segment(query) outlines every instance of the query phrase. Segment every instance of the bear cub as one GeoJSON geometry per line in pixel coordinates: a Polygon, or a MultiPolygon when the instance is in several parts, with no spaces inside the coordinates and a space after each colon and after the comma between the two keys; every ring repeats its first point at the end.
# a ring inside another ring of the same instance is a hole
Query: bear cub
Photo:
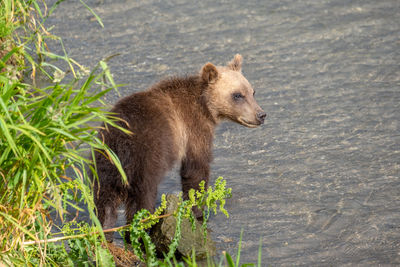
{"type": "MultiPolygon", "coordinates": [[[[117,124],[129,130],[133,134],[127,134],[109,125],[104,125],[99,133],[99,137],[119,158],[128,179],[128,185],[124,184],[117,169],[103,151],[95,151],[95,157],[98,179],[94,179],[94,198],[97,209],[97,215],[104,229],[114,228],[117,218],[117,208],[121,203],[125,203],[125,215],[128,224],[132,219],[136,211],[144,208],[154,213],[158,185],[164,176],[178,161],[181,165],[180,172],[184,199],[188,197],[188,192],[191,188],[198,189],[199,184],[203,179],[207,187],[212,159],[212,143],[215,128],[221,120],[227,119],[252,128],[263,124],[266,114],[255,101],[253,88],[241,72],[242,58],[238,53],[226,66],[218,66],[208,63],[203,66],[199,74],[185,77],[175,77],[164,80],[154,85],[146,91],[135,93],[119,100],[111,111],[121,119],[117,124]]],[[[112,232],[106,235],[107,240],[112,241],[112,232]]],[[[200,217],[201,213],[197,209],[196,216],[200,217]]]]}

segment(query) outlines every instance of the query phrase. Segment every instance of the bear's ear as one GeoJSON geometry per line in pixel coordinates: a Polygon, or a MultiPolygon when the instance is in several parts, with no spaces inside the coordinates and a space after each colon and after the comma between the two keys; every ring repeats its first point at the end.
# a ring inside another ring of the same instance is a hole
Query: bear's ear
{"type": "Polygon", "coordinates": [[[242,56],[240,54],[236,54],[233,59],[233,60],[228,63],[228,68],[235,71],[241,71],[242,61],[242,56]]]}
{"type": "Polygon", "coordinates": [[[201,73],[201,77],[203,80],[204,81],[208,83],[214,83],[218,80],[218,76],[219,76],[217,68],[211,63],[206,63],[202,68],[201,73]]]}

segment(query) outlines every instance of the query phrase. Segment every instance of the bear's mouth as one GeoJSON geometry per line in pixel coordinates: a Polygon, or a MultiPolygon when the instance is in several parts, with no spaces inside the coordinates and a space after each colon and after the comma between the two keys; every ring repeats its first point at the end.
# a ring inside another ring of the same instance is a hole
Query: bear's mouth
{"type": "Polygon", "coordinates": [[[245,126],[251,128],[255,128],[257,127],[262,123],[258,122],[255,123],[247,121],[240,117],[237,119],[239,123],[245,126]]]}

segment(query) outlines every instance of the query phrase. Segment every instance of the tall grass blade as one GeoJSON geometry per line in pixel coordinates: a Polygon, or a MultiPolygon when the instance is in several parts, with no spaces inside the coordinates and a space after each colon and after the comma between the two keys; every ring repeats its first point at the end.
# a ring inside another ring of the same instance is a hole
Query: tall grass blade
{"type": "Polygon", "coordinates": [[[238,246],[237,256],[236,261],[236,265],[234,266],[239,266],[240,261],[241,247],[242,241],[243,231],[243,227],[241,230],[239,243],[238,246]]]}
{"type": "Polygon", "coordinates": [[[260,237],[259,245],[258,256],[257,266],[260,267],[261,267],[262,255],[262,238],[260,237]]]}
{"type": "Polygon", "coordinates": [[[229,267],[235,267],[235,265],[232,259],[232,258],[229,253],[225,252],[225,258],[229,267]]]}
{"type": "Polygon", "coordinates": [[[87,5],[86,4],[83,0],[80,0],[80,1],[92,14],[96,19],[103,29],[104,27],[104,26],[101,19],[100,18],[91,8],[87,5]]]}

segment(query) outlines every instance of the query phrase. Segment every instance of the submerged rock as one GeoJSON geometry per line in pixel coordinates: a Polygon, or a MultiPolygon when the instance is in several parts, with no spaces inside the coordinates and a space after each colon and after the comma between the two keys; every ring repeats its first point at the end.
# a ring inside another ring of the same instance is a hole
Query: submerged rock
{"type": "MultiPolygon", "coordinates": [[[[197,259],[203,259],[207,257],[207,253],[210,257],[215,255],[216,248],[214,243],[209,234],[205,240],[204,238],[202,225],[196,219],[196,228],[193,232],[191,223],[188,218],[183,218],[181,228],[181,238],[176,253],[185,256],[191,256],[194,249],[196,258],[197,259]]],[[[176,220],[174,216],[170,216],[160,220],[151,230],[151,237],[159,253],[168,253],[168,247],[171,243],[174,237],[176,226],[176,220]]],[[[167,207],[164,213],[167,214],[173,213],[177,209],[179,200],[176,195],[167,195],[166,199],[167,201],[167,207]]]]}

